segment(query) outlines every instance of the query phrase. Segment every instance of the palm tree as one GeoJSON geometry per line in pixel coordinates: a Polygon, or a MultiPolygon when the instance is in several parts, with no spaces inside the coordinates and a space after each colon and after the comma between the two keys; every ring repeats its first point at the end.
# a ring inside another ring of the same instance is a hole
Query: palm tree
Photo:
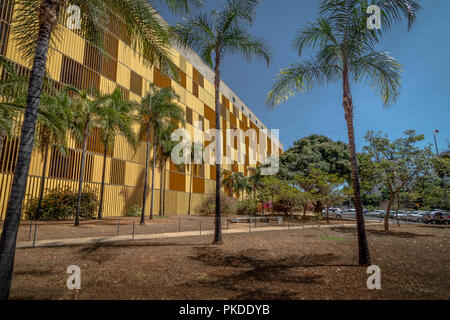
{"type": "MultiPolygon", "coordinates": [[[[200,13],[188,19],[185,24],[176,26],[174,30],[179,42],[183,45],[188,46],[199,53],[203,60],[207,62],[210,66],[214,68],[215,76],[214,83],[215,95],[216,131],[220,133],[220,100],[221,63],[224,56],[229,53],[234,54],[240,54],[244,56],[249,60],[255,57],[261,58],[269,64],[271,60],[271,53],[264,40],[253,36],[245,28],[252,25],[256,8],[259,4],[261,0],[227,0],[224,8],[219,11],[214,11],[210,14],[204,13],[200,13]]],[[[216,171],[216,192],[215,215],[215,230],[213,243],[218,245],[223,243],[222,239],[221,220],[221,199],[220,195],[221,191],[221,139],[217,138],[215,147],[216,171]]]]}
{"type": "Polygon", "coordinates": [[[379,52],[374,49],[375,44],[381,39],[382,31],[370,30],[367,26],[366,12],[370,4],[377,5],[381,9],[384,29],[389,29],[394,23],[406,18],[410,27],[414,20],[420,7],[414,0],[394,0],[390,1],[380,0],[322,0],[320,7],[320,18],[316,21],[301,29],[295,39],[293,45],[301,55],[304,49],[309,47],[318,50],[314,60],[295,64],[289,68],[281,70],[275,83],[267,98],[268,104],[275,106],[285,101],[297,92],[303,92],[328,82],[337,82],[342,81],[343,89],[343,106],[347,123],[355,203],[357,214],[359,261],[360,265],[367,265],[371,263],[366,236],[360,191],[360,186],[356,153],[353,120],[354,110],[349,81],[368,83],[379,92],[385,105],[391,101],[395,101],[399,94],[401,66],[397,61],[386,52],[379,52]]]}
{"type": "Polygon", "coordinates": [[[94,90],[93,93],[94,97],[92,100],[86,91],[80,91],[73,89],[77,92],[77,96],[74,99],[73,106],[75,115],[72,128],[75,138],[81,145],[82,152],[81,157],[81,164],[79,173],[78,196],[75,221],[75,226],[79,225],[80,212],[84,177],[86,155],[87,149],[87,142],[91,132],[91,129],[98,124],[104,109],[109,99],[108,95],[102,95],[98,92],[94,90]]]}
{"type": "Polygon", "coordinates": [[[27,94],[27,89],[28,77],[19,75],[16,71],[11,63],[7,59],[0,55],[0,67],[4,74],[4,76],[0,82],[0,98],[1,96],[0,105],[0,155],[3,148],[3,144],[6,138],[11,136],[14,130],[15,121],[20,113],[20,112],[24,110],[23,103],[24,98],[27,94]]]}
{"type": "MultiPolygon", "coordinates": [[[[16,0],[15,17],[12,30],[19,49],[24,58],[30,61],[32,66],[28,90],[28,97],[23,121],[17,162],[0,243],[0,299],[5,300],[9,297],[13,268],[18,227],[24,199],[33,146],[37,115],[39,107],[50,42],[58,39],[64,27],[57,22],[65,15],[64,7],[67,3],[66,0],[16,0]]],[[[103,47],[102,33],[115,19],[119,19],[126,24],[126,32],[134,48],[140,48],[146,61],[150,64],[157,64],[161,70],[171,73],[175,73],[175,68],[170,58],[170,34],[167,27],[146,0],[72,0],[70,4],[79,6],[81,14],[81,25],[83,33],[86,38],[103,47]]],[[[187,11],[188,3],[199,2],[199,0],[162,0],[172,11],[187,11]]]]}
{"type": "Polygon", "coordinates": [[[147,148],[146,152],[145,175],[144,180],[143,203],[141,218],[141,224],[145,224],[145,209],[147,197],[148,174],[149,158],[150,154],[151,136],[153,136],[152,183],[151,192],[150,219],[153,219],[154,182],[156,163],[157,150],[161,143],[159,138],[164,129],[170,126],[175,122],[179,122],[184,123],[184,113],[182,108],[172,101],[180,99],[172,88],[168,87],[159,89],[153,84],[151,84],[149,93],[143,98],[139,108],[139,116],[141,120],[141,124],[139,136],[141,137],[141,142],[145,138],[147,148]]]}
{"type": "Polygon", "coordinates": [[[166,128],[161,132],[160,137],[160,159],[161,163],[160,165],[161,169],[160,194],[160,215],[165,216],[166,182],[167,179],[166,174],[166,168],[167,162],[170,158],[173,150],[177,144],[177,142],[171,140],[171,135],[176,128],[175,125],[166,128]]]}
{"type": "Polygon", "coordinates": [[[191,142],[190,163],[190,186],[189,190],[188,211],[188,215],[192,214],[191,213],[191,205],[192,191],[193,185],[194,171],[197,165],[200,165],[195,163],[198,158],[202,157],[201,150],[203,149],[203,145],[202,144],[197,142],[193,142],[192,144],[191,142]]]}
{"type": "Polygon", "coordinates": [[[235,172],[230,174],[228,173],[224,173],[223,175],[224,177],[222,181],[221,185],[224,186],[228,187],[230,193],[229,196],[232,197],[233,193],[237,193],[243,197],[245,191],[246,191],[250,190],[249,185],[247,179],[242,173],[238,172],[235,172]]]}
{"type": "Polygon", "coordinates": [[[100,111],[99,109],[99,119],[98,124],[101,129],[102,138],[104,150],[103,159],[102,176],[100,192],[100,199],[99,203],[98,220],[102,219],[104,196],[104,190],[106,167],[106,163],[108,152],[113,146],[116,134],[121,134],[131,146],[135,147],[137,143],[136,135],[133,129],[133,125],[136,119],[132,114],[137,105],[132,102],[124,101],[122,91],[117,88],[111,94],[106,96],[106,103],[100,111]]]}
{"type": "Polygon", "coordinates": [[[69,88],[65,87],[59,91],[55,88],[52,88],[50,92],[44,92],[42,96],[40,109],[39,109],[37,133],[35,138],[40,152],[43,156],[43,164],[42,175],[39,193],[38,204],[36,215],[36,219],[39,220],[45,186],[47,162],[48,162],[49,149],[52,147],[58,147],[64,154],[67,146],[68,131],[69,125],[73,121],[72,102],[68,92],[69,88]]]}

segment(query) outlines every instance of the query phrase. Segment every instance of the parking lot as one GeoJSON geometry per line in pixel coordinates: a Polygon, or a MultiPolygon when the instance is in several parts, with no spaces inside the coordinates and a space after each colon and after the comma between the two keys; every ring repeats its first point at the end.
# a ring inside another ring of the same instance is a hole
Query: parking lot
{"type": "MultiPolygon", "coordinates": [[[[450,224],[450,214],[441,210],[427,211],[392,210],[389,214],[390,220],[397,221],[402,224],[407,223],[432,224],[443,224],[447,225],[450,224]]],[[[329,208],[329,216],[338,219],[353,220],[356,218],[356,214],[355,209],[346,209],[342,210],[338,208],[329,208]]],[[[372,211],[364,210],[364,216],[366,220],[373,221],[379,221],[383,220],[386,214],[386,211],[380,210],[374,210],[372,211]]],[[[322,213],[326,213],[325,211],[322,213]]]]}

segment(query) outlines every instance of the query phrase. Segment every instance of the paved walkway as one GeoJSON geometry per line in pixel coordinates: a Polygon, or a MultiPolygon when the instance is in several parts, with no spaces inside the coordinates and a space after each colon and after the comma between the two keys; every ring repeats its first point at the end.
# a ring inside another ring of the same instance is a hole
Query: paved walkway
{"type": "MultiPolygon", "coordinates": [[[[73,239],[39,240],[35,242],[33,247],[33,241],[25,241],[17,243],[17,248],[50,247],[55,247],[79,245],[85,245],[101,243],[106,243],[136,240],[150,240],[157,239],[176,238],[194,236],[202,236],[211,235],[215,232],[212,230],[207,230],[201,231],[196,231],[151,234],[135,235],[133,240],[133,235],[128,235],[109,237],[96,237],[73,239]]],[[[316,229],[335,227],[353,227],[356,225],[354,224],[340,224],[320,225],[320,227],[317,225],[271,227],[265,227],[251,228],[252,226],[246,228],[232,229],[222,229],[222,234],[237,234],[253,232],[280,231],[305,229],[318,228],[316,229]]],[[[366,221],[366,225],[377,225],[383,223],[377,222],[373,222],[367,223],[366,221]]]]}

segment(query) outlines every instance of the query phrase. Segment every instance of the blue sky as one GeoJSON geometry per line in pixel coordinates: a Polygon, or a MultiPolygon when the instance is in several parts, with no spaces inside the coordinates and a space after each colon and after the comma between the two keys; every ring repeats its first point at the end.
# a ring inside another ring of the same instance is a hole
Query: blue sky
{"type": "MultiPolygon", "coordinates": [[[[446,140],[450,140],[450,64],[448,60],[450,56],[450,0],[421,0],[422,10],[414,27],[409,33],[405,24],[398,25],[387,34],[378,46],[379,50],[389,51],[404,67],[401,96],[395,104],[387,108],[383,107],[380,97],[368,87],[352,85],[352,91],[355,107],[355,129],[357,149],[360,150],[365,143],[364,136],[368,130],[381,130],[391,138],[399,138],[406,129],[414,129],[425,136],[427,143],[433,143],[433,130],[439,128],[438,143],[439,151],[448,149],[446,140]]],[[[347,141],[347,132],[342,105],[341,85],[337,84],[315,89],[307,93],[300,94],[275,109],[269,109],[265,104],[265,98],[272,85],[278,70],[294,62],[311,57],[309,52],[300,58],[290,44],[297,30],[309,22],[315,21],[318,16],[318,1],[308,0],[263,0],[256,13],[256,20],[251,32],[266,39],[272,48],[274,59],[269,69],[264,63],[257,61],[250,63],[240,56],[226,56],[223,63],[222,72],[223,79],[227,84],[257,115],[269,128],[280,129],[280,139],[286,148],[290,147],[294,141],[311,134],[323,134],[335,140],[347,141]]],[[[173,15],[162,8],[161,14],[170,23],[182,22],[182,17],[173,15]]],[[[225,0],[205,0],[204,9],[218,8],[224,4],[225,0]]]]}

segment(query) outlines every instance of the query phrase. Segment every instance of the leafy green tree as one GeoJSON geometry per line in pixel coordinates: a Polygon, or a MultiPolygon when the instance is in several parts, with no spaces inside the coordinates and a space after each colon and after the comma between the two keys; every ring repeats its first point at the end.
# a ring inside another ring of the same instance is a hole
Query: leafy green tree
{"type": "MultiPolygon", "coordinates": [[[[182,25],[177,25],[174,29],[180,43],[189,47],[196,51],[208,65],[214,68],[215,109],[216,117],[215,129],[220,133],[221,124],[220,117],[220,101],[221,63],[225,54],[241,54],[250,60],[255,57],[261,58],[269,64],[271,60],[271,53],[264,40],[253,36],[245,29],[252,25],[256,7],[260,4],[260,0],[227,0],[225,6],[220,10],[209,13],[200,13],[190,18],[182,25]]],[[[214,244],[222,244],[221,219],[220,205],[221,199],[220,195],[221,191],[221,146],[220,139],[216,139],[215,153],[216,159],[216,212],[215,223],[214,244]]]]}
{"type": "Polygon", "coordinates": [[[341,177],[350,180],[351,172],[349,163],[350,157],[348,150],[348,145],[339,141],[335,142],[327,137],[318,135],[311,135],[294,142],[294,145],[280,156],[280,167],[278,175],[281,179],[292,180],[295,175],[308,175],[313,167],[329,174],[337,174],[341,177]]]}
{"type": "Polygon", "coordinates": [[[137,119],[132,113],[137,107],[135,103],[124,101],[122,91],[117,87],[111,94],[105,96],[105,103],[99,111],[98,126],[101,130],[103,147],[103,160],[99,207],[98,214],[98,220],[102,219],[104,196],[104,190],[106,170],[106,163],[108,152],[114,146],[114,142],[117,134],[122,135],[127,142],[133,147],[136,147],[137,143],[136,135],[133,129],[133,125],[137,119]]]}
{"type": "Polygon", "coordinates": [[[380,180],[383,185],[389,192],[389,201],[386,209],[385,222],[385,231],[389,230],[389,215],[393,202],[401,191],[417,177],[426,174],[430,171],[431,167],[432,152],[430,146],[424,147],[420,147],[419,143],[424,140],[424,135],[416,135],[415,130],[408,130],[403,134],[406,135],[391,142],[387,136],[382,136],[381,133],[376,133],[369,131],[366,136],[368,144],[363,149],[370,157],[374,164],[380,180]]]}
{"type": "Polygon", "coordinates": [[[184,114],[183,110],[178,104],[172,101],[179,99],[173,89],[169,87],[158,89],[154,84],[150,84],[150,92],[142,99],[138,113],[141,120],[141,125],[139,135],[142,141],[146,141],[146,158],[143,197],[143,204],[141,216],[141,224],[145,224],[145,210],[147,198],[148,178],[148,172],[150,153],[150,147],[153,143],[152,177],[150,215],[150,219],[153,219],[154,185],[155,173],[157,158],[157,151],[161,144],[160,138],[163,131],[175,123],[184,123],[184,114]],[[153,135],[153,141],[150,140],[153,135]]]}
{"type": "Polygon", "coordinates": [[[367,83],[378,91],[384,103],[395,101],[399,95],[401,66],[395,59],[386,52],[375,51],[375,47],[384,32],[403,19],[408,21],[409,27],[415,21],[417,11],[421,8],[414,0],[395,0],[391,1],[377,0],[321,0],[320,5],[320,17],[316,22],[310,23],[299,31],[293,43],[294,48],[298,50],[300,56],[306,48],[318,49],[315,59],[294,64],[290,68],[282,69],[267,97],[268,104],[274,106],[278,105],[297,93],[301,93],[329,82],[337,83],[341,81],[343,89],[343,107],[347,124],[352,175],[358,234],[359,260],[360,265],[370,265],[371,261],[367,241],[360,190],[360,186],[356,152],[353,120],[354,108],[350,86],[351,79],[356,83],[367,83]],[[378,5],[381,10],[383,21],[383,30],[370,30],[367,26],[367,10],[370,4],[378,5]]]}
{"type": "MultiPolygon", "coordinates": [[[[15,252],[15,247],[31,158],[34,140],[37,117],[41,97],[49,47],[51,43],[59,38],[64,27],[59,21],[64,18],[67,1],[63,0],[15,0],[15,17],[12,28],[18,47],[18,52],[22,53],[23,57],[31,62],[32,67],[28,90],[28,97],[22,125],[17,162],[0,243],[0,299],[5,300],[9,297],[15,252]]],[[[156,64],[164,71],[175,71],[174,65],[170,58],[170,33],[154,9],[144,0],[72,0],[70,4],[79,6],[81,14],[81,27],[84,37],[103,48],[102,32],[118,19],[126,25],[126,32],[134,48],[140,48],[144,57],[149,64],[156,64]]],[[[159,0],[173,10],[187,10],[189,0],[159,0]]]]}

